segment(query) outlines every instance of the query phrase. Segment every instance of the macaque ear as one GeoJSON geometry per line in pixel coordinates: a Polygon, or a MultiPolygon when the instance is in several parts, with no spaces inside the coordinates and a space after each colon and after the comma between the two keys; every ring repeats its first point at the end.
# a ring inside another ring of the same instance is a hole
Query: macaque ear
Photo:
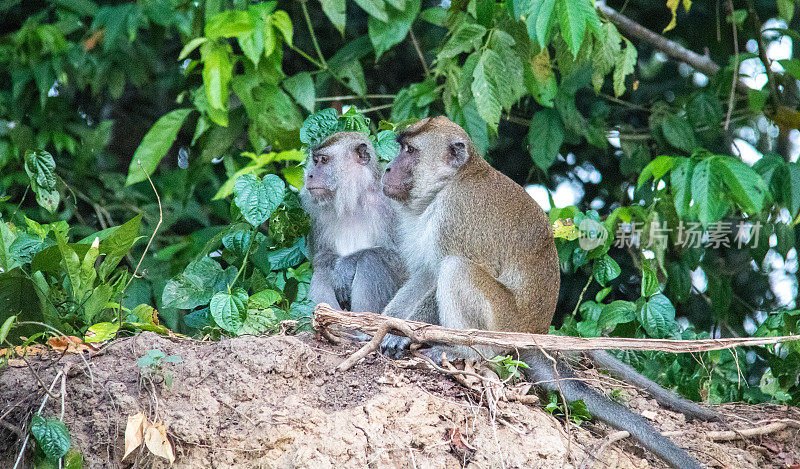
{"type": "Polygon", "coordinates": [[[448,163],[453,167],[458,168],[462,166],[467,160],[469,156],[469,154],[466,143],[462,141],[455,141],[449,145],[448,163]]]}
{"type": "Polygon", "coordinates": [[[356,147],[356,151],[357,159],[358,163],[364,165],[369,164],[371,157],[368,147],[365,143],[361,143],[356,147]]]}

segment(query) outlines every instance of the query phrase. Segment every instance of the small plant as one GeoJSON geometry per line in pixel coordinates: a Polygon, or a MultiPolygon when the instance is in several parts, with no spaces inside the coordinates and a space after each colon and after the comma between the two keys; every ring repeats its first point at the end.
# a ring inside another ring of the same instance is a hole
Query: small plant
{"type": "MultiPolygon", "coordinates": [[[[591,420],[592,416],[587,407],[584,401],[581,399],[569,403],[569,418],[575,425],[580,425],[585,421],[591,420]]],[[[565,409],[560,395],[556,392],[549,392],[548,395],[549,402],[544,409],[552,415],[559,417],[565,417],[565,409]]]]}
{"type": "Polygon", "coordinates": [[[165,369],[165,364],[170,363],[174,364],[183,362],[179,355],[171,355],[167,356],[164,352],[159,349],[152,349],[145,355],[140,358],[137,363],[141,370],[141,376],[150,378],[157,377],[161,377],[167,387],[171,387],[173,379],[173,375],[165,369]]]}
{"type": "Polygon", "coordinates": [[[509,354],[504,356],[496,356],[490,360],[491,366],[494,372],[497,373],[501,380],[505,381],[512,379],[523,378],[518,368],[530,368],[525,362],[513,359],[509,354]]]}

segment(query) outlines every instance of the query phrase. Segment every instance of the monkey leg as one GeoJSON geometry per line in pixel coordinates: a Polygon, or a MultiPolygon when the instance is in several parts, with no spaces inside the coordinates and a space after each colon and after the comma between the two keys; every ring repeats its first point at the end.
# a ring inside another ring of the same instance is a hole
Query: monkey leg
{"type": "MultiPolygon", "coordinates": [[[[461,256],[447,256],[441,262],[437,284],[436,295],[439,313],[439,324],[444,327],[454,329],[477,329],[494,330],[498,325],[496,319],[500,315],[513,314],[516,310],[516,303],[510,290],[479,265],[461,256]]],[[[486,358],[490,358],[502,351],[493,347],[479,346],[472,348],[464,346],[436,346],[428,354],[437,361],[441,359],[441,351],[445,352],[449,358],[477,358],[481,355],[486,358]]]]}
{"type": "MultiPolygon", "coordinates": [[[[438,310],[436,298],[435,280],[433,276],[425,273],[416,273],[400,288],[383,311],[385,315],[398,318],[407,319],[434,324],[438,324],[438,310]]],[[[389,334],[383,340],[381,347],[382,351],[388,356],[398,358],[408,346],[410,341],[408,338],[389,334]]]]}

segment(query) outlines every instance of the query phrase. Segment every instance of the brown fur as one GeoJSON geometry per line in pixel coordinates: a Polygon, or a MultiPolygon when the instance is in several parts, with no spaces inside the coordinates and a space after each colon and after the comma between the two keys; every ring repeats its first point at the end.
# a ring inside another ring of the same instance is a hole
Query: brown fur
{"type": "MultiPolygon", "coordinates": [[[[421,120],[399,136],[400,144],[417,147],[416,158],[406,156],[406,161],[397,161],[394,170],[412,172],[408,197],[395,197],[400,203],[401,222],[405,213],[419,216],[435,199],[441,216],[437,223],[436,242],[440,259],[452,256],[469,260],[469,265],[464,265],[465,283],[474,287],[491,306],[491,320],[486,323],[498,330],[541,333],[547,331],[555,310],[560,280],[558,260],[549,218],[533,199],[518,185],[488,164],[477,152],[464,130],[444,117],[421,120]],[[449,164],[451,139],[466,143],[467,160],[455,169],[449,164]]],[[[474,322],[486,322],[463,311],[468,327],[479,327],[474,322]]],[[[404,175],[394,173],[395,181],[404,175]]]]}

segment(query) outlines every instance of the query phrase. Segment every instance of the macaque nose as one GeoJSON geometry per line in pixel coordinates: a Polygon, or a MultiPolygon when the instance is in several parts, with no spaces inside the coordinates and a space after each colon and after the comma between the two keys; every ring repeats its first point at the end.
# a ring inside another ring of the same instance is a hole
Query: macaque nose
{"type": "Polygon", "coordinates": [[[309,179],[313,179],[314,175],[313,177],[313,173],[309,173],[308,176],[309,179]]]}

